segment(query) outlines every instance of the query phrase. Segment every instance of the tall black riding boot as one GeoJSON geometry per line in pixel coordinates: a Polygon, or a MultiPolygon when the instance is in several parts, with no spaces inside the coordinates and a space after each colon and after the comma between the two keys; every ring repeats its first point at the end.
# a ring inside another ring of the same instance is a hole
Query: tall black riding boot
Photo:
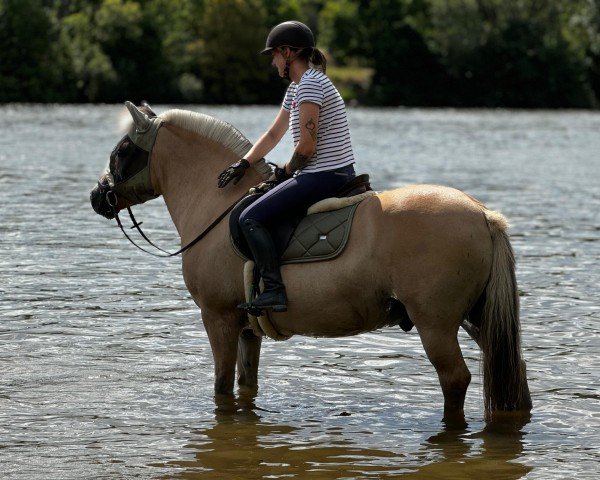
{"type": "Polygon", "coordinates": [[[282,281],[276,248],[270,233],[262,224],[251,219],[247,219],[242,223],[241,227],[248,245],[251,251],[259,271],[264,283],[264,290],[256,299],[252,301],[252,306],[258,309],[271,309],[275,312],[283,312],[287,310],[287,298],[285,288],[282,281]]]}

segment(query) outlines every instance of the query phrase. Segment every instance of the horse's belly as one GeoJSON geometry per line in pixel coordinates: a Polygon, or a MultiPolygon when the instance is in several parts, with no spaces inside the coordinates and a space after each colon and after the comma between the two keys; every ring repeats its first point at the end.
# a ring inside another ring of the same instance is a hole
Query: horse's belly
{"type": "Polygon", "coordinates": [[[384,315],[366,316],[360,312],[349,303],[333,299],[327,306],[326,301],[319,301],[317,306],[305,306],[294,308],[294,303],[290,301],[288,312],[274,315],[274,323],[276,328],[285,335],[300,335],[326,337],[348,336],[376,329],[386,324],[384,315]]]}
{"type": "Polygon", "coordinates": [[[382,327],[388,323],[386,316],[386,302],[389,298],[365,270],[366,266],[361,268],[357,257],[351,258],[351,262],[337,261],[301,266],[301,270],[288,275],[284,272],[284,279],[288,293],[288,312],[276,316],[274,320],[282,333],[317,336],[343,336],[352,335],[382,327]],[[315,280],[307,282],[307,276],[315,280]],[[355,273],[362,270],[362,275],[355,273]]]}

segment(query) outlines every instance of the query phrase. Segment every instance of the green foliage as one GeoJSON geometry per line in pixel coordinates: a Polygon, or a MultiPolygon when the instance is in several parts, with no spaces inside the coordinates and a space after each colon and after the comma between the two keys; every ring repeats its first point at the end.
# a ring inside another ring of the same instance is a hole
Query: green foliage
{"type": "Polygon", "coordinates": [[[41,0],[0,0],[0,102],[21,101],[38,102],[56,101],[56,89],[61,81],[54,68],[54,63],[58,61],[59,57],[54,45],[56,34],[49,16],[43,7],[41,0]]]}
{"type": "Polygon", "coordinates": [[[470,74],[467,80],[461,84],[464,94],[465,104],[471,105],[536,108],[545,107],[585,107],[590,105],[591,93],[585,83],[585,72],[582,64],[573,57],[568,44],[559,37],[549,44],[544,41],[544,30],[542,26],[520,21],[511,21],[499,32],[491,36],[485,44],[472,55],[468,66],[470,74]]]}
{"type": "Polygon", "coordinates": [[[284,20],[297,19],[307,23],[317,34],[317,46],[328,53],[331,75],[345,98],[378,105],[432,105],[508,107],[596,107],[600,96],[600,0],[0,0],[0,102],[20,101],[41,102],[106,102],[147,99],[152,102],[279,103],[285,85],[270,66],[270,59],[258,56],[270,27],[284,20]]]}
{"type": "Polygon", "coordinates": [[[344,64],[354,58],[361,55],[361,35],[356,33],[360,31],[361,24],[358,12],[358,6],[357,2],[349,0],[328,0],[325,4],[319,19],[320,42],[328,47],[329,52],[340,64],[344,64]]]}
{"type": "Polygon", "coordinates": [[[443,103],[444,84],[446,80],[446,74],[436,55],[432,52],[421,34],[416,30],[415,25],[423,22],[422,18],[427,16],[428,3],[421,1],[399,0],[381,0],[367,4],[360,9],[361,17],[366,25],[366,32],[363,40],[375,72],[365,101],[379,105],[438,105],[443,103]]]}
{"type": "Polygon", "coordinates": [[[62,21],[62,26],[60,34],[60,44],[70,64],[70,69],[75,79],[75,86],[80,95],[76,100],[93,101],[101,101],[100,93],[109,85],[116,85],[118,78],[110,59],[104,52],[94,33],[93,22],[91,11],[82,11],[66,16],[62,21]]]}
{"type": "Polygon", "coordinates": [[[155,22],[145,15],[138,2],[123,0],[104,0],[101,6],[95,13],[96,32],[98,32],[98,39],[103,51],[110,59],[117,76],[118,91],[113,85],[107,84],[105,89],[101,90],[101,97],[109,101],[117,101],[123,98],[127,98],[137,101],[150,98],[161,100],[170,96],[174,86],[169,69],[169,64],[164,56],[163,49],[155,22]]]}
{"type": "Polygon", "coordinates": [[[451,77],[450,104],[462,106],[546,107],[588,107],[594,104],[594,95],[586,78],[586,46],[589,42],[581,28],[573,28],[588,2],[583,0],[469,0],[450,2],[443,0],[433,0],[432,19],[434,27],[430,33],[430,39],[442,58],[446,70],[451,77]]]}
{"type": "Polygon", "coordinates": [[[260,2],[253,0],[206,0],[203,22],[203,34],[204,41],[201,59],[201,65],[205,90],[205,101],[212,103],[234,103],[249,104],[264,101],[265,97],[264,87],[268,84],[267,59],[261,59],[257,54],[263,47],[268,30],[265,25],[265,12],[260,2]],[[261,68],[256,67],[262,62],[261,68]]]}
{"type": "Polygon", "coordinates": [[[270,27],[287,20],[304,18],[302,11],[301,4],[305,3],[300,0],[262,0],[262,4],[266,14],[266,26],[270,27]]]}

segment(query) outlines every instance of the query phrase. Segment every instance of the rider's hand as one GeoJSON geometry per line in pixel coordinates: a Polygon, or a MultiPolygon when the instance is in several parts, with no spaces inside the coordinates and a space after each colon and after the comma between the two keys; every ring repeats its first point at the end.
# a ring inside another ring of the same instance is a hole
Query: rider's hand
{"type": "Polygon", "coordinates": [[[262,194],[266,193],[272,189],[280,183],[273,179],[274,180],[272,180],[270,179],[260,183],[254,187],[250,188],[249,193],[252,194],[258,194],[258,193],[262,194]]]}
{"type": "Polygon", "coordinates": [[[292,174],[288,174],[285,170],[285,167],[283,168],[276,166],[272,174],[267,180],[257,185],[250,189],[249,193],[265,193],[269,191],[279,184],[293,176],[292,174]]]}
{"type": "Polygon", "coordinates": [[[278,182],[282,182],[292,177],[293,175],[286,172],[285,165],[283,168],[276,166],[274,171],[274,175],[275,179],[278,182]]]}
{"type": "Polygon", "coordinates": [[[250,167],[250,163],[245,159],[242,159],[237,162],[233,164],[222,172],[218,177],[218,187],[221,188],[225,187],[232,179],[235,186],[245,173],[246,170],[250,167]]]}

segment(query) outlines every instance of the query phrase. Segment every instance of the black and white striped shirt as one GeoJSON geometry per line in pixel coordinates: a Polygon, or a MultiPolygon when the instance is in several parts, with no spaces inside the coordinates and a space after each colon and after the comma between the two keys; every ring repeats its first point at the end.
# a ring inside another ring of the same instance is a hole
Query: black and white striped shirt
{"type": "Polygon", "coordinates": [[[298,84],[292,82],[287,90],[281,107],[290,113],[289,124],[295,147],[299,141],[300,137],[299,112],[299,105],[304,102],[311,102],[320,106],[316,151],[309,162],[299,173],[310,173],[335,169],[354,163],[354,159],[344,101],[335,87],[327,76],[319,70],[310,68],[302,76],[298,84]]]}

